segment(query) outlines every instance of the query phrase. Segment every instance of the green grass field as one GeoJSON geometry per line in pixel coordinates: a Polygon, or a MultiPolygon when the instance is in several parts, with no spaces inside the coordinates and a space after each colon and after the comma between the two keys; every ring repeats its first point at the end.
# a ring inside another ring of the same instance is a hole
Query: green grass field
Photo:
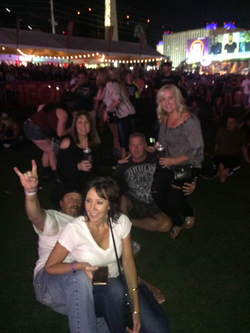
{"type": "MultiPolygon", "coordinates": [[[[196,192],[189,198],[197,213],[196,223],[192,229],[183,231],[178,239],[172,240],[168,234],[152,233],[134,229],[132,233],[132,238],[143,246],[136,258],[139,276],[160,288],[165,295],[166,301],[163,305],[169,317],[172,333],[250,333],[249,266],[250,181],[249,173],[250,166],[244,164],[242,170],[224,184],[220,184],[217,179],[207,181],[199,178],[196,192]]],[[[0,153],[0,198],[1,202],[0,219],[1,226],[0,239],[0,264],[1,268],[0,279],[1,290],[0,315],[0,333],[69,333],[67,318],[54,312],[36,301],[32,285],[33,271],[37,257],[37,236],[32,227],[31,223],[26,216],[24,208],[24,192],[12,167],[17,166],[23,171],[30,169],[30,158],[34,158],[38,161],[39,172],[41,176],[40,152],[30,143],[25,143],[21,149],[15,152],[0,153]]],[[[54,184],[41,182],[42,189],[39,194],[43,208],[51,208],[49,193],[54,184]]]]}

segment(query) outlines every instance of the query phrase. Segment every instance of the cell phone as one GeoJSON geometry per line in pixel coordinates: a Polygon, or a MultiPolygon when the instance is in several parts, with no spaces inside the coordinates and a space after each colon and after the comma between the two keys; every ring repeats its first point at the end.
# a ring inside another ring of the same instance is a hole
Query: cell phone
{"type": "Polygon", "coordinates": [[[149,142],[151,143],[155,143],[155,138],[151,137],[150,136],[149,142]]]}
{"type": "Polygon", "coordinates": [[[100,267],[95,271],[93,273],[93,279],[92,281],[93,285],[106,285],[108,282],[108,266],[103,266],[105,267],[100,267]]]}

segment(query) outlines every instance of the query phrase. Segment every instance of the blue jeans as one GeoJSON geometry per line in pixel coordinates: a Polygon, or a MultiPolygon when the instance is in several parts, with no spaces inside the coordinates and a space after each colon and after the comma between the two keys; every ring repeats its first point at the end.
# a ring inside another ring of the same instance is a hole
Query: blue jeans
{"type": "Polygon", "coordinates": [[[140,308],[141,324],[141,328],[140,333],[170,333],[170,330],[167,317],[162,307],[158,303],[154,297],[152,292],[148,288],[146,285],[139,285],[139,300],[140,308]]]}
{"type": "MultiPolygon", "coordinates": [[[[126,322],[125,324],[126,314],[126,304],[124,284],[119,276],[118,278],[109,278],[107,286],[94,286],[94,295],[96,314],[104,317],[111,333],[121,333],[125,332],[126,322]]],[[[139,285],[139,298],[141,321],[141,328],[140,333],[169,333],[170,331],[167,317],[162,307],[158,303],[151,292],[146,285],[139,285]]]]}
{"type": "Polygon", "coordinates": [[[117,278],[108,278],[108,284],[104,286],[99,286],[97,285],[93,287],[93,291],[94,299],[96,314],[99,317],[104,317],[109,329],[111,333],[126,333],[126,307],[125,292],[124,285],[119,277],[117,278]]]}
{"type": "Polygon", "coordinates": [[[93,296],[93,289],[92,282],[83,271],[61,275],[49,275],[45,273],[44,268],[37,273],[37,274],[34,280],[34,287],[36,295],[38,301],[47,306],[51,307],[54,311],[68,316],[69,324],[71,333],[94,333],[96,332],[109,333],[107,326],[103,319],[96,320],[93,296]]]}
{"type": "MultiPolygon", "coordinates": [[[[48,306],[57,312],[68,316],[70,329],[71,333],[93,333],[97,332],[108,333],[125,333],[126,327],[125,318],[126,320],[126,305],[124,284],[120,278],[109,278],[107,286],[92,286],[92,282],[83,271],[61,275],[47,275],[43,268],[37,274],[34,280],[34,284],[37,300],[43,304],[48,306]],[[97,329],[96,316],[105,318],[108,328],[102,318],[98,323],[100,329],[97,329]]],[[[142,325],[140,333],[170,333],[167,318],[162,308],[155,299],[151,291],[144,285],[139,286],[139,299],[142,325]]]]}

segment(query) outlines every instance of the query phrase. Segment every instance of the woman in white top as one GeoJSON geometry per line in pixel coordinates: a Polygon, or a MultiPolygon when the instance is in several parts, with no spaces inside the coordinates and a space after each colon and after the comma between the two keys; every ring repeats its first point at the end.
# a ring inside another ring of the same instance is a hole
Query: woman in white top
{"type": "Polygon", "coordinates": [[[149,290],[145,285],[140,287],[140,291],[138,295],[137,274],[132,250],[130,233],[132,224],[126,215],[120,214],[119,210],[120,196],[120,189],[114,180],[108,177],[99,177],[87,183],[83,198],[85,206],[82,211],[82,215],[74,220],[64,228],[45,266],[46,273],[54,275],[55,279],[62,274],[68,276],[69,282],[77,286],[72,290],[77,299],[77,305],[68,306],[68,315],[71,332],[84,333],[96,333],[96,317],[104,317],[111,333],[126,333],[126,301],[124,283],[126,279],[129,294],[132,314],[133,326],[131,333],[168,333],[169,331],[166,315],[149,290]],[[95,270],[103,266],[108,266],[109,276],[107,285],[92,285],[92,279],[95,270]],[[120,277],[110,228],[112,228],[116,246],[118,258],[122,257],[122,264],[124,272],[120,277]],[[72,263],[63,263],[68,254],[72,257],[72,263]]]}
{"type": "MultiPolygon", "coordinates": [[[[97,74],[97,84],[100,88],[103,87],[103,101],[106,106],[103,113],[103,117],[104,121],[108,122],[114,137],[114,147],[118,148],[117,137],[121,151],[121,158],[125,158],[126,154],[129,150],[128,144],[130,135],[133,131],[133,118],[135,114],[135,110],[129,99],[127,91],[123,84],[120,83],[119,77],[119,73],[117,69],[110,67],[107,70],[102,68],[98,69],[97,74]]],[[[98,93],[97,98],[100,100],[101,93],[98,93]]]]}
{"type": "MultiPolygon", "coordinates": [[[[131,223],[127,216],[120,214],[118,209],[119,205],[119,188],[115,182],[110,178],[100,177],[90,182],[86,185],[85,206],[82,217],[81,216],[65,227],[58,239],[58,241],[49,258],[46,264],[45,269],[47,273],[55,275],[68,273],[82,271],[89,277],[90,282],[93,277],[93,272],[101,266],[108,266],[109,270],[109,280],[107,285],[103,286],[94,286],[93,289],[95,308],[97,315],[104,316],[111,333],[125,332],[126,328],[126,307],[125,292],[122,280],[117,278],[119,274],[114,248],[109,225],[109,220],[112,226],[118,254],[118,257],[122,257],[123,268],[131,300],[133,321],[134,328],[133,332],[138,333],[141,327],[136,268],[133,256],[130,233],[131,227],[131,223]],[[69,264],[63,262],[69,253],[74,263],[69,264]]],[[[93,322],[83,324],[74,332],[96,332],[93,329],[93,322]]],[[[79,305],[78,313],[82,314],[81,306],[79,305]]],[[[81,299],[80,291],[77,297],[81,299]]],[[[84,304],[88,300],[83,300],[84,304]]]]}

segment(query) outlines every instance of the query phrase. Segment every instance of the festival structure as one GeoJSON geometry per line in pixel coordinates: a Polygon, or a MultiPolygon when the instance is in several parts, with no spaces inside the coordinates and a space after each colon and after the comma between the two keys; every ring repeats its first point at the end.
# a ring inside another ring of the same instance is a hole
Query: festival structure
{"type": "Polygon", "coordinates": [[[70,63],[79,64],[94,68],[101,65],[110,64],[117,66],[120,64],[125,64],[133,66],[139,64],[145,67],[155,64],[166,58],[146,44],[134,43],[129,42],[84,38],[71,36],[69,44],[69,37],[64,35],[46,33],[37,31],[20,30],[18,40],[17,39],[17,31],[14,29],[0,28],[0,62],[4,61],[11,64],[32,62],[36,64],[42,63],[53,64],[58,64],[66,67],[70,63]]]}

